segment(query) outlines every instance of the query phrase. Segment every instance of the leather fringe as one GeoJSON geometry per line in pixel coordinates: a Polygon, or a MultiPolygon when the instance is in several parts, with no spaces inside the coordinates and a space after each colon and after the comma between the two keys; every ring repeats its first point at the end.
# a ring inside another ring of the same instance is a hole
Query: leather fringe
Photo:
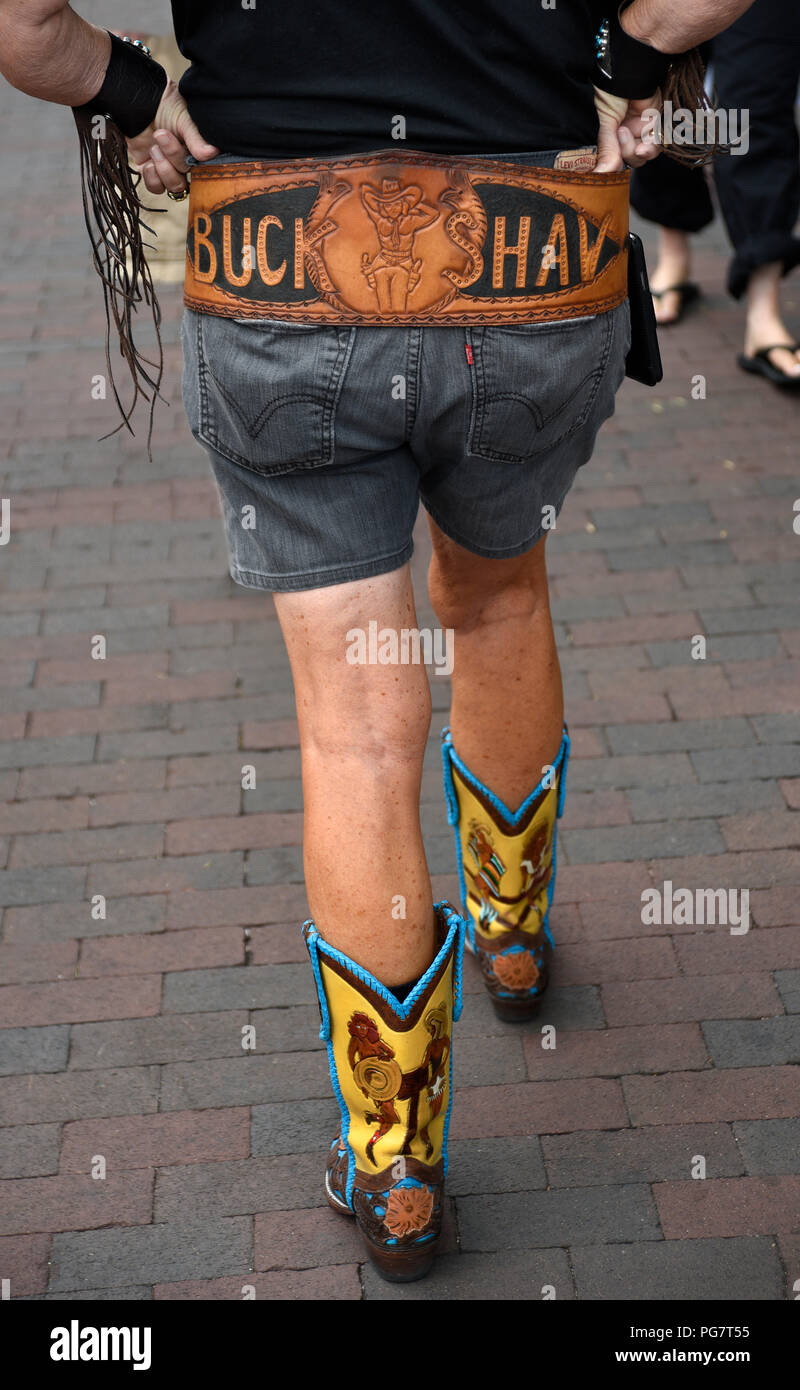
{"type": "MultiPolygon", "coordinates": [[[[711,111],[715,109],[707,96],[705,89],[706,64],[698,48],[693,48],[672,64],[662,89],[662,100],[671,102],[673,111],[687,110],[693,113],[711,111]]],[[[675,145],[662,143],[662,151],[673,160],[686,165],[699,167],[710,163],[714,155],[727,152],[731,147],[716,139],[698,144],[675,145]]]]}
{"type": "Polygon", "coordinates": [[[108,376],[122,421],[102,439],[110,438],[124,427],[133,435],[131,420],[140,396],[149,402],[148,457],[152,462],[152,439],[155,404],[159,394],[165,366],[160,327],[163,318],[147,261],[142,231],[153,231],[142,219],[143,208],[137,192],[142,177],[130,167],[125,136],[110,118],[101,117],[73,107],[80,145],[81,180],[84,217],[92,247],[93,265],[102,283],[106,317],[106,359],[108,376]],[[157,342],[156,360],[145,357],[135,344],[133,315],[142,303],[150,309],[157,342]],[[111,347],[112,322],[118,336],[120,350],[133,384],[133,398],[127,409],[121,399],[112,364],[111,347]],[[104,135],[97,134],[99,124],[104,122],[104,135]]]}

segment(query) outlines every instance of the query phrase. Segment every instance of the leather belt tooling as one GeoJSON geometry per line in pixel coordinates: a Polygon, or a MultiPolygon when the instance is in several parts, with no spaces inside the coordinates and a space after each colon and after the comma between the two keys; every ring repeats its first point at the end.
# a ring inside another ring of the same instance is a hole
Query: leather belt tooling
{"type": "Polygon", "coordinates": [[[385,325],[510,324],[570,318],[610,311],[627,295],[628,173],[607,174],[529,166],[495,160],[390,152],[328,160],[260,161],[197,166],[192,171],[185,304],[198,311],[231,317],[275,318],[305,323],[385,325]]]}

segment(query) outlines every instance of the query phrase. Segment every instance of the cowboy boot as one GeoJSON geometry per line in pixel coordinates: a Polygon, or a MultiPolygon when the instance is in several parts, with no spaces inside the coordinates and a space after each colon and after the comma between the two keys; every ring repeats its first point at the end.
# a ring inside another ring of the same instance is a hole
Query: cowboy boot
{"type": "Polygon", "coordinates": [[[460,1015],[464,922],[448,903],[436,904],[437,943],[434,961],[402,1002],[366,970],[325,942],[311,921],[303,929],[316,981],[322,1023],[320,1036],[326,1044],[332,1084],[342,1115],[341,1133],[331,1147],[325,1178],[326,1197],[335,1210],[354,1215],[368,1252],[379,1273],[390,1282],[409,1282],[425,1276],[433,1262],[441,1230],[447,1157],[447,1135],[452,1095],[451,1022],[460,1015]]]}
{"type": "Polygon", "coordinates": [[[547,985],[553,944],[548,919],[556,878],[556,821],[562,815],[570,741],[565,727],[555,763],[514,813],[471,773],[455,752],[449,728],[442,732],[442,749],[448,821],[455,829],[462,900],[467,923],[467,942],[477,958],[496,1013],[506,1021],[522,1021],[535,1015],[547,985]]]}

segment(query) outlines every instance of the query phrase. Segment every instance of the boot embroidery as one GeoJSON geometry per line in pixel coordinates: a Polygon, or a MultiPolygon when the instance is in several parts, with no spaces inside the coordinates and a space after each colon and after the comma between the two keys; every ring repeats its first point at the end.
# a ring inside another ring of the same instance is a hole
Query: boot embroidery
{"type": "Polygon", "coordinates": [[[442,734],[442,755],[448,823],[454,827],[462,904],[467,918],[469,939],[496,1010],[503,1019],[531,1018],[547,987],[553,942],[548,919],[555,888],[557,822],[563,812],[570,741],[565,727],[558,752],[552,763],[542,770],[542,779],[516,809],[510,808],[459,759],[448,728],[442,734]]]}
{"type": "Polygon", "coordinates": [[[523,849],[522,868],[528,872],[530,878],[524,890],[523,896],[531,896],[538,893],[548,882],[552,858],[552,846],[546,825],[542,826],[534,834],[523,849]]]}
{"type": "Polygon", "coordinates": [[[487,824],[471,820],[466,847],[473,861],[473,866],[465,857],[462,868],[471,881],[469,897],[478,909],[477,925],[486,931],[492,922],[511,930],[523,928],[535,934],[541,925],[544,914],[539,899],[549,881],[552,864],[552,842],[547,825],[540,825],[523,847],[520,867],[526,879],[519,894],[506,896],[501,893],[501,881],[506,873],[506,865],[495,848],[491,830],[487,824]],[[533,910],[538,920],[533,925],[528,920],[533,910]]]}
{"type": "Polygon", "coordinates": [[[440,1236],[444,1211],[444,1182],[447,1170],[447,1143],[452,1085],[451,1025],[461,1012],[464,920],[445,902],[435,904],[438,948],[434,960],[402,1001],[364,968],[324,941],[311,921],[304,927],[322,1014],[321,1036],[327,1045],[331,1079],[341,1116],[341,1129],[328,1154],[324,1193],[335,1210],[354,1215],[373,1263],[384,1276],[402,1283],[422,1276],[429,1267],[440,1236]]]}
{"type": "Polygon", "coordinates": [[[356,1191],[356,1210],[369,1237],[388,1247],[419,1245],[433,1241],[442,1216],[441,1190],[411,1177],[401,1180],[385,1190],[373,1193],[356,1191]]]}
{"type": "Polygon", "coordinates": [[[374,1152],[375,1145],[395,1126],[402,1123],[395,1101],[408,1101],[404,1142],[399,1152],[401,1156],[410,1155],[412,1142],[418,1132],[426,1147],[426,1158],[430,1158],[435,1150],[429,1132],[429,1124],[441,1111],[445,1095],[446,1069],[451,1046],[446,1008],[442,1005],[429,1010],[424,1017],[424,1025],[431,1036],[420,1065],[404,1074],[395,1058],[394,1050],[382,1039],[376,1021],[365,1013],[356,1010],[347,1022],[350,1038],[347,1055],[354,1081],[371,1105],[363,1114],[368,1125],[378,1125],[364,1148],[369,1162],[378,1167],[374,1152]],[[427,1114],[422,1124],[420,1111],[424,1091],[427,1114]]]}
{"type": "MultiPolygon", "coordinates": [[[[394,1103],[403,1083],[403,1074],[395,1058],[394,1050],[381,1039],[376,1022],[363,1012],[353,1012],[348,1023],[350,1038],[348,1049],[348,1060],[356,1084],[368,1100],[375,1104],[364,1113],[366,1123],[379,1125],[366,1145],[366,1157],[375,1167],[374,1145],[401,1121],[394,1103]]],[[[408,1134],[402,1152],[407,1152],[408,1134]]]]}
{"type": "Polygon", "coordinates": [[[468,870],[483,893],[487,888],[489,893],[495,895],[499,893],[500,885],[506,866],[493,847],[492,837],[488,828],[473,820],[470,824],[470,833],[468,847],[475,864],[475,871],[468,870]]]}
{"type": "Polygon", "coordinates": [[[538,982],[540,971],[533,952],[522,947],[517,947],[505,953],[499,953],[491,959],[492,970],[496,978],[507,990],[531,990],[538,982]]]}
{"type": "Polygon", "coordinates": [[[427,1101],[430,1114],[427,1122],[421,1127],[420,1134],[426,1145],[426,1157],[430,1158],[434,1152],[428,1128],[430,1121],[440,1114],[444,1100],[448,1058],[450,1054],[451,1042],[447,1029],[447,1011],[444,1005],[440,1005],[425,1014],[424,1025],[431,1034],[431,1041],[427,1046],[423,1062],[427,1077],[427,1101]]]}
{"type": "Polygon", "coordinates": [[[431,1188],[412,1179],[406,1179],[394,1186],[389,1192],[383,1223],[392,1235],[399,1238],[421,1231],[428,1225],[433,1212],[434,1198],[431,1188]]]}

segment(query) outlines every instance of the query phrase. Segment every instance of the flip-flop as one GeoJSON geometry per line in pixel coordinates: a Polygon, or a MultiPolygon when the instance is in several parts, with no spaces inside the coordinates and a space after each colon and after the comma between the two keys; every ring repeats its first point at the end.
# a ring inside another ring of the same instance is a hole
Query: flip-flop
{"type": "Polygon", "coordinates": [[[687,308],[701,298],[701,292],[698,285],[692,282],[683,282],[657,291],[651,287],[650,292],[654,299],[662,299],[666,294],[675,293],[680,296],[679,304],[677,313],[674,317],[667,320],[658,320],[658,327],[664,327],[671,326],[681,321],[687,308]]]}
{"type": "Polygon", "coordinates": [[[800,350],[800,343],[781,343],[763,347],[749,357],[741,353],[737,358],[738,365],[747,372],[763,376],[778,388],[791,390],[800,389],[800,375],[793,376],[780,370],[769,359],[769,355],[773,350],[784,349],[794,353],[800,350]]]}

